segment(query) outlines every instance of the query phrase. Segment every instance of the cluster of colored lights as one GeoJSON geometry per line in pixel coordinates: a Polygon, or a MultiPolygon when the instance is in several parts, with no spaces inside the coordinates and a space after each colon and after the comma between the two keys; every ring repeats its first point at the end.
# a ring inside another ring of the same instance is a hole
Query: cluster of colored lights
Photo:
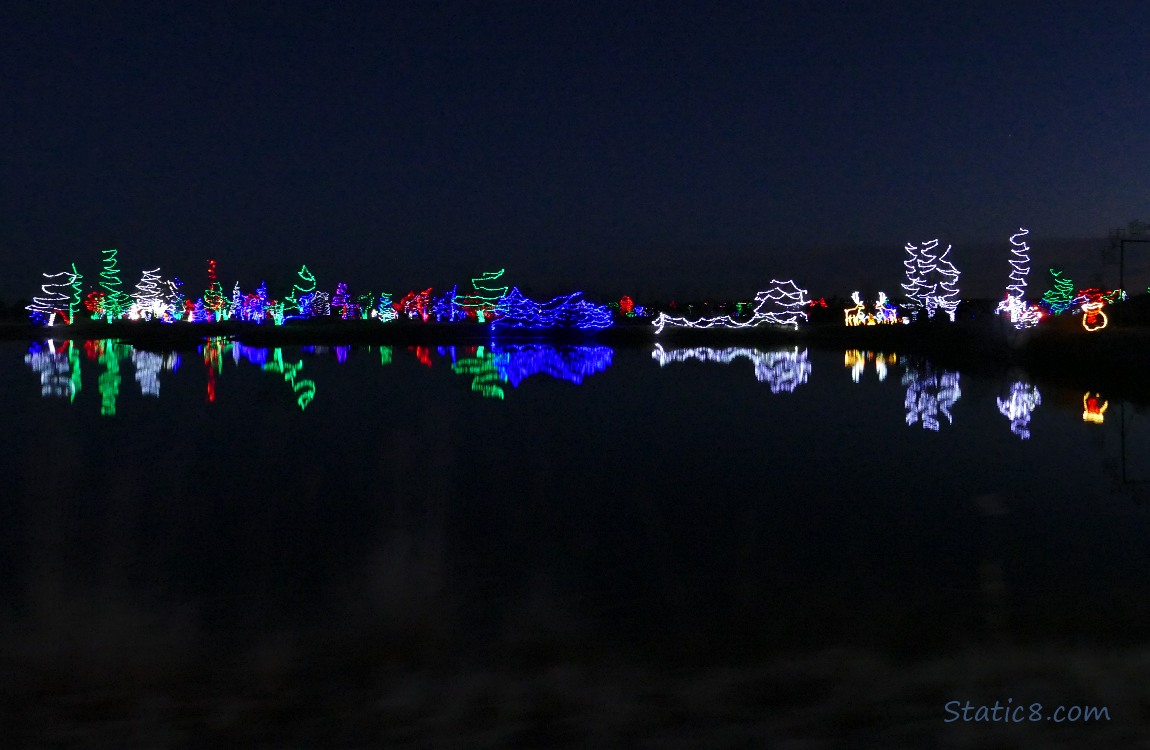
{"type": "Polygon", "coordinates": [[[806,299],[807,290],[798,288],[793,280],[782,281],[772,280],[772,287],[756,294],[753,314],[749,320],[739,320],[729,315],[696,318],[692,319],[660,313],[653,322],[657,334],[661,333],[667,326],[700,329],[716,328],[749,328],[767,324],[774,325],[791,326],[797,329],[799,324],[808,320],[808,315],[804,308],[810,306],[810,302],[806,299]]]}
{"type": "Polygon", "coordinates": [[[1010,387],[1009,395],[1005,398],[998,397],[997,402],[999,413],[1011,420],[1011,432],[1024,440],[1031,438],[1029,425],[1033,411],[1041,402],[1041,394],[1035,386],[1021,381],[1016,381],[1010,387]]]}
{"type": "Polygon", "coordinates": [[[859,326],[900,323],[896,306],[891,305],[885,293],[880,291],[878,299],[875,303],[873,312],[867,312],[859,292],[855,291],[851,296],[854,305],[844,310],[846,326],[859,326]]]}
{"type": "Polygon", "coordinates": [[[872,363],[879,381],[884,382],[888,373],[888,367],[897,363],[897,355],[893,354],[887,355],[881,352],[862,351],[857,349],[845,350],[844,359],[844,366],[851,369],[852,382],[860,383],[868,362],[872,363]]]}
{"type": "Polygon", "coordinates": [[[768,383],[772,393],[792,392],[800,385],[807,382],[811,369],[808,350],[795,348],[790,350],[768,351],[738,347],[730,347],[719,349],[704,347],[685,348],[666,350],[660,344],[656,344],[651,356],[662,368],[672,363],[693,360],[722,364],[729,364],[742,357],[751,361],[757,381],[768,383]]]}
{"type": "Polygon", "coordinates": [[[1074,301],[1080,304],[1082,313],[1082,327],[1089,332],[1096,332],[1108,327],[1108,318],[1102,308],[1108,304],[1125,298],[1125,293],[1120,290],[1112,290],[1104,292],[1097,287],[1078,291],[1074,301]]]}

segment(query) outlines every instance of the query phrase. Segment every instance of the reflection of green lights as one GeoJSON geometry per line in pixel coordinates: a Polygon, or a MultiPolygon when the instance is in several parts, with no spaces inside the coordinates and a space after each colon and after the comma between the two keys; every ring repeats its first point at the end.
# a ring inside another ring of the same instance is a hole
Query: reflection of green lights
{"type": "Polygon", "coordinates": [[[70,403],[74,402],[77,395],[81,388],[81,360],[78,348],[75,346],[75,342],[69,342],[69,348],[68,357],[70,368],[70,378],[71,382],[70,397],[70,403]]]}
{"type": "Polygon", "coordinates": [[[285,382],[290,384],[297,399],[297,403],[300,409],[304,410],[314,399],[316,388],[315,382],[309,379],[301,379],[297,380],[297,376],[302,369],[304,364],[302,360],[294,364],[284,364],[282,350],[278,347],[273,350],[272,361],[263,365],[262,370],[282,374],[285,382]]]}
{"type": "Polygon", "coordinates": [[[503,399],[505,394],[502,385],[504,380],[496,364],[494,355],[486,351],[483,346],[479,346],[476,351],[475,356],[471,358],[461,358],[452,365],[452,369],[456,374],[472,376],[471,390],[479,393],[485,397],[503,399]]]}
{"type": "Polygon", "coordinates": [[[121,380],[119,362],[128,347],[111,340],[104,340],[99,362],[106,368],[98,379],[98,386],[101,396],[101,415],[111,416],[116,414],[116,406],[121,380]]]}
{"type": "Polygon", "coordinates": [[[393,347],[389,346],[380,346],[380,355],[381,365],[385,366],[392,363],[393,355],[393,347]]]}

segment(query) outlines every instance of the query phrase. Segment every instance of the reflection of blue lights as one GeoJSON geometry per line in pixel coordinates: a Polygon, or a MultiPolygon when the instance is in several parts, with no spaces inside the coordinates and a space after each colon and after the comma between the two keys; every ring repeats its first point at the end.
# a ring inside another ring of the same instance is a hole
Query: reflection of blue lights
{"type": "Polygon", "coordinates": [[[559,348],[543,344],[493,346],[494,363],[499,375],[499,379],[516,387],[524,380],[532,375],[541,374],[581,385],[583,378],[603,371],[612,364],[613,349],[605,346],[575,346],[559,348]]]}
{"type": "Polygon", "coordinates": [[[772,393],[793,392],[798,386],[807,382],[812,368],[807,350],[795,348],[791,350],[771,351],[737,347],[718,349],[707,347],[686,348],[667,351],[660,344],[656,344],[651,356],[663,367],[673,362],[683,362],[691,359],[722,364],[729,364],[738,358],[747,358],[753,363],[756,381],[768,383],[772,393]]]}

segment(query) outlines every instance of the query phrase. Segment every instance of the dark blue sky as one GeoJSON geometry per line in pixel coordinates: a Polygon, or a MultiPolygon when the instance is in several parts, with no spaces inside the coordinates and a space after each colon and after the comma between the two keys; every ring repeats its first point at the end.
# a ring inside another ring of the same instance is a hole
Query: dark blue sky
{"type": "Polygon", "coordinates": [[[1007,237],[1020,225],[1030,226],[1036,267],[1057,263],[1105,274],[1097,247],[1110,228],[1150,215],[1150,44],[1140,4],[1079,3],[892,3],[588,2],[234,3],[8,3],[0,33],[0,248],[8,262],[0,296],[31,295],[42,271],[64,270],[73,260],[94,282],[101,248],[115,242],[130,285],[147,266],[200,283],[204,258],[216,257],[224,284],[288,281],[305,261],[325,284],[390,289],[463,282],[477,271],[507,265],[507,280],[541,292],[583,286],[607,292],[754,293],[774,276],[793,277],[817,296],[867,285],[897,291],[904,242],[940,237],[976,292],[998,295],[1006,282],[1007,237]]]}

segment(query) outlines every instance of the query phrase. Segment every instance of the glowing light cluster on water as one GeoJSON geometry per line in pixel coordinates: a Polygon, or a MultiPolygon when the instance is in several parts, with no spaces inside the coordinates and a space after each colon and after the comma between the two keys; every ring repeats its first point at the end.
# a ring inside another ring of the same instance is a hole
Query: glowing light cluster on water
{"type": "Polygon", "coordinates": [[[1018,381],[1011,384],[1009,394],[1006,398],[998,397],[997,402],[1000,413],[1011,421],[1011,432],[1024,440],[1031,438],[1029,426],[1032,414],[1036,407],[1041,404],[1041,394],[1035,386],[1022,381],[1018,381]]]}
{"type": "Polygon", "coordinates": [[[940,426],[939,416],[945,417],[947,424],[953,424],[951,409],[961,396],[959,381],[959,373],[952,371],[935,372],[932,366],[926,363],[906,365],[901,384],[907,387],[904,404],[906,411],[905,423],[909,426],[919,423],[924,429],[938,431],[940,426]]]}
{"type": "Polygon", "coordinates": [[[853,382],[859,383],[866,367],[867,362],[873,363],[876,374],[880,382],[885,381],[888,373],[888,366],[893,366],[897,361],[897,355],[893,354],[887,355],[881,352],[864,352],[857,349],[845,350],[844,359],[844,366],[850,368],[853,382]]]}
{"type": "Polygon", "coordinates": [[[752,362],[756,381],[768,383],[772,393],[792,392],[800,385],[807,382],[812,369],[807,350],[796,347],[790,350],[768,351],[739,347],[729,347],[721,349],[701,347],[666,350],[660,344],[656,344],[651,357],[663,367],[676,362],[685,362],[693,359],[705,362],[728,364],[739,358],[746,358],[752,362]]]}

